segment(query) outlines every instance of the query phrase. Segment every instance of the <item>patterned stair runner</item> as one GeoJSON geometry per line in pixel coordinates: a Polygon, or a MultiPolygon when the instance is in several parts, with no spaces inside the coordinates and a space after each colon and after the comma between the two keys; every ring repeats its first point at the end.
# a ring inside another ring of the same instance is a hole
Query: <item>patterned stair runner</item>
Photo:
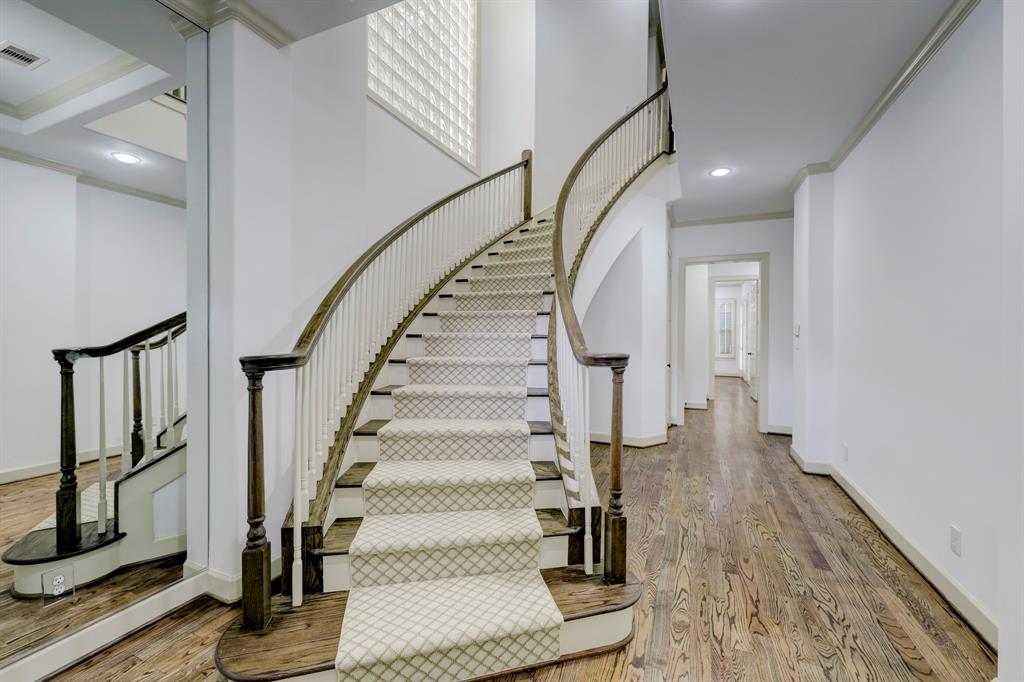
{"type": "Polygon", "coordinates": [[[526,420],[527,372],[537,315],[551,282],[550,227],[521,235],[493,261],[473,271],[468,290],[454,294],[455,310],[439,312],[441,332],[423,333],[424,356],[407,358],[410,383],[392,390],[394,417],[378,431],[378,462],[362,483],[365,517],[350,547],[351,585],[335,663],[341,680],[463,680],[557,659],[562,618],[538,570],[543,533],[534,510],[536,475],[529,459],[530,429],[526,420]]]}

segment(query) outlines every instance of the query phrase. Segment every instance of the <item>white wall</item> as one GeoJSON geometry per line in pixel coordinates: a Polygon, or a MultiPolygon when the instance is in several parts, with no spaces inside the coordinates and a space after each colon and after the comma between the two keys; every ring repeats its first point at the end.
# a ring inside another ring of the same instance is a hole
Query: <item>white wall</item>
{"type": "Polygon", "coordinates": [[[58,367],[50,352],[54,348],[77,342],[75,321],[76,181],[72,176],[0,158],[0,388],[0,471],[59,461],[59,381],[58,367]]]}
{"type": "Polygon", "coordinates": [[[1001,507],[997,573],[1000,602],[997,614],[999,626],[999,680],[1024,682],[1024,583],[1019,579],[1024,573],[1024,387],[1024,362],[1019,351],[1024,344],[1024,238],[1024,172],[1024,3],[1004,1],[1003,6],[1003,142],[1002,169],[1003,173],[1002,288],[1004,298],[1000,305],[1007,311],[1008,326],[1003,339],[1001,358],[1007,370],[1002,373],[1000,422],[1012,428],[1006,436],[1004,464],[999,495],[1001,507]]]}
{"type": "Polygon", "coordinates": [[[561,186],[574,163],[597,136],[646,96],[648,41],[648,3],[634,0],[536,0],[536,169],[534,179],[534,205],[541,209],[554,204],[561,186]]]}
{"type": "Polygon", "coordinates": [[[832,173],[809,175],[801,184],[794,196],[794,334],[793,342],[794,392],[793,449],[804,463],[804,470],[820,472],[834,457],[833,359],[834,295],[834,182],[832,173]]]}
{"type": "MultiPolygon", "coordinates": [[[[41,474],[55,470],[59,459],[59,374],[50,350],[59,347],[101,345],[185,310],[185,217],[183,209],[77,183],[72,176],[4,159],[0,161],[0,279],[0,317],[0,383],[3,403],[0,434],[0,476],[7,478],[41,474]]],[[[98,443],[98,360],[84,359],[75,364],[76,444],[82,460],[95,459],[98,443]]],[[[107,446],[113,452],[120,451],[122,358],[116,355],[106,361],[107,446]]],[[[153,365],[155,390],[159,390],[159,365],[153,365]]]]}
{"type": "MultiPolygon", "coordinates": [[[[682,308],[679,298],[681,273],[684,259],[723,260],[743,255],[762,254],[767,255],[767,266],[761,274],[762,292],[767,292],[768,346],[768,365],[761,367],[760,397],[759,408],[762,412],[762,426],[773,432],[788,432],[792,424],[792,291],[793,225],[790,219],[676,228],[671,229],[671,250],[673,255],[672,286],[673,376],[672,415],[681,424],[683,401],[689,400],[683,386],[685,373],[678,372],[683,343],[680,338],[683,328],[678,317],[682,308]]],[[[706,291],[703,300],[706,309],[706,291]]]]}
{"type": "MultiPolygon", "coordinates": [[[[710,391],[709,377],[710,331],[709,327],[710,313],[708,308],[709,266],[705,264],[691,264],[684,267],[685,286],[684,301],[682,378],[682,407],[689,407],[706,410],[710,391]]],[[[673,412],[682,420],[681,410],[673,412]]]]}
{"type": "Polygon", "coordinates": [[[1000,159],[1002,155],[1000,3],[983,0],[835,173],[835,363],[836,467],[920,552],[962,590],[967,600],[949,595],[956,605],[985,621],[998,610],[997,531],[1004,512],[997,494],[1007,472],[1006,428],[993,404],[993,380],[1007,371],[995,349],[1013,310],[1002,308],[999,296],[1003,248],[1000,159]],[[963,556],[958,558],[949,550],[951,524],[963,530],[963,556]],[[844,444],[849,446],[848,462],[841,455],[844,444]]]}

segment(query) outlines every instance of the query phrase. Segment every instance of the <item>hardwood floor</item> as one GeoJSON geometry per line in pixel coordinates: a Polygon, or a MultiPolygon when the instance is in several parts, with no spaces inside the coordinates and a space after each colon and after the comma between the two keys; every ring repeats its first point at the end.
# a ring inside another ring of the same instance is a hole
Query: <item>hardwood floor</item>
{"type": "MultiPolygon", "coordinates": [[[[0,562],[0,665],[11,661],[78,628],[159,590],[181,577],[183,554],[122,569],[92,585],[78,588],[74,596],[43,608],[37,599],[16,599],[9,593],[13,582],[13,567],[0,562]]],[[[59,473],[32,479],[0,485],[0,554],[43,519],[54,509],[54,494],[58,485],[59,473]]],[[[97,464],[91,463],[79,467],[77,473],[80,489],[98,481],[97,464]]],[[[120,474],[120,456],[108,460],[108,470],[111,478],[120,474]]]]}
{"type": "MultiPolygon", "coordinates": [[[[995,655],[829,478],[801,474],[788,456],[789,438],[756,433],[754,408],[740,380],[719,378],[713,410],[687,412],[687,427],[672,429],[668,446],[628,450],[625,459],[625,500],[629,526],[629,571],[644,583],[632,642],[622,650],[501,678],[505,682],[584,680],[804,681],[837,680],[987,682],[995,676],[995,655]]],[[[204,598],[57,677],[63,680],[167,680],[218,679],[213,664],[214,643],[238,610],[204,598]]],[[[606,448],[595,445],[593,458],[599,490],[607,490],[606,448]]]]}

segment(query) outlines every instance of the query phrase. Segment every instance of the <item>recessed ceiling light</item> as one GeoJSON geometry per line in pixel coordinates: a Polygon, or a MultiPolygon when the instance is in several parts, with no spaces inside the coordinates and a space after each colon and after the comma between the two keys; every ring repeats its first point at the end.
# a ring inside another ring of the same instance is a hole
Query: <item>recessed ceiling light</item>
{"type": "Polygon", "coordinates": [[[141,158],[133,154],[124,152],[114,152],[110,155],[116,160],[123,163],[133,165],[141,162],[141,158]]]}
{"type": "Polygon", "coordinates": [[[709,175],[713,177],[723,177],[729,175],[732,171],[732,169],[723,167],[721,168],[717,168],[709,172],[709,175]]]}

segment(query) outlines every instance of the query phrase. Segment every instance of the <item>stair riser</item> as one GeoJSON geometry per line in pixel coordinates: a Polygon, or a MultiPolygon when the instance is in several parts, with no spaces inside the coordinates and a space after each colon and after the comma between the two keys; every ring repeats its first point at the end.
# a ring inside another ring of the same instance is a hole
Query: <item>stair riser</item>
{"type": "MultiPolygon", "coordinates": [[[[449,310],[466,309],[465,307],[457,309],[454,298],[444,298],[436,297],[425,307],[425,312],[437,312],[449,310]]],[[[541,304],[535,308],[539,312],[545,312],[550,311],[552,300],[552,295],[546,294],[541,297],[541,304]]],[[[534,306],[530,306],[526,309],[532,309],[534,306]]]]}
{"type": "Polygon", "coordinates": [[[419,396],[393,396],[394,417],[398,419],[436,419],[459,418],[482,419],[524,419],[527,398],[486,397],[476,396],[425,397],[419,396]]]}
{"type": "MultiPolygon", "coordinates": [[[[357,462],[375,462],[379,460],[379,439],[375,436],[353,436],[349,449],[357,462]]],[[[556,455],[553,435],[532,435],[529,440],[529,457],[531,461],[546,462],[556,462],[556,455]]]]}
{"type": "MultiPolygon", "coordinates": [[[[392,354],[393,357],[402,357],[406,358],[427,356],[433,354],[427,350],[423,337],[406,337],[399,342],[397,351],[392,354]]],[[[531,338],[528,353],[531,360],[547,360],[547,338],[531,338]]],[[[485,348],[482,344],[478,352],[482,355],[486,355],[485,348]]]]}
{"type": "MultiPolygon", "coordinates": [[[[443,328],[441,318],[434,316],[421,316],[410,325],[408,332],[419,334],[433,332],[468,332],[487,331],[466,323],[461,325],[450,321],[443,328]]],[[[522,328],[506,328],[511,332],[524,332],[528,331],[532,334],[548,334],[548,315],[537,315],[529,326],[522,328]]],[[[503,327],[502,331],[507,330],[503,327]]]]}
{"type": "Polygon", "coordinates": [[[546,258],[552,254],[552,249],[551,245],[536,245],[527,247],[511,245],[507,245],[507,247],[498,251],[495,255],[490,256],[492,260],[487,262],[515,260],[531,260],[541,258],[546,258]]]}
{"type": "MultiPolygon", "coordinates": [[[[377,386],[398,385],[404,385],[415,382],[409,380],[409,368],[407,364],[401,363],[390,363],[382,374],[385,377],[377,382],[377,386]]],[[[526,369],[526,385],[530,388],[547,389],[547,365],[529,365],[526,369]]],[[[517,382],[513,385],[521,385],[521,382],[517,382]]]]}
{"type": "Polygon", "coordinates": [[[499,261],[495,260],[482,263],[483,268],[472,268],[468,276],[473,278],[475,275],[496,276],[539,274],[548,275],[547,285],[551,283],[550,277],[553,273],[553,268],[551,258],[518,261],[510,260],[499,261]]]}
{"type": "MultiPolygon", "coordinates": [[[[340,555],[328,555],[323,557],[323,583],[325,592],[345,591],[351,589],[351,574],[350,557],[347,553],[340,555]]],[[[568,547],[568,536],[563,535],[542,538],[540,549],[539,569],[563,567],[567,565],[568,547]]],[[[511,570],[504,566],[495,567],[495,571],[511,570]]]]}
{"type": "MultiPolygon", "coordinates": [[[[372,395],[368,401],[360,418],[360,424],[369,419],[390,419],[395,418],[392,395],[372,395]]],[[[526,419],[530,421],[550,421],[550,408],[548,396],[531,397],[526,398],[526,414],[506,418],[521,419],[526,419]]],[[[429,418],[424,415],[417,415],[417,418],[429,418]]],[[[462,418],[473,418],[465,414],[462,418]]]]}
{"type": "MultiPolygon", "coordinates": [[[[364,503],[362,487],[345,487],[335,488],[332,499],[332,512],[330,516],[331,523],[337,518],[348,517],[359,517],[367,515],[364,503]]],[[[546,480],[536,481],[534,485],[534,496],[533,507],[538,509],[551,508],[560,508],[564,510],[565,504],[565,497],[561,479],[546,480]]]]}
{"type": "Polygon", "coordinates": [[[531,334],[519,334],[509,337],[500,337],[457,334],[459,335],[443,334],[431,334],[421,338],[424,356],[438,356],[522,358],[530,356],[533,351],[531,334]]]}
{"type": "MultiPolygon", "coordinates": [[[[527,275],[517,275],[494,280],[488,279],[478,279],[475,273],[469,276],[469,282],[457,282],[455,291],[489,292],[509,290],[534,290],[547,291],[552,290],[552,284],[553,280],[550,273],[544,272],[540,273],[531,273],[527,275]]],[[[506,273],[496,273],[488,272],[482,274],[493,275],[506,273]]]]}

